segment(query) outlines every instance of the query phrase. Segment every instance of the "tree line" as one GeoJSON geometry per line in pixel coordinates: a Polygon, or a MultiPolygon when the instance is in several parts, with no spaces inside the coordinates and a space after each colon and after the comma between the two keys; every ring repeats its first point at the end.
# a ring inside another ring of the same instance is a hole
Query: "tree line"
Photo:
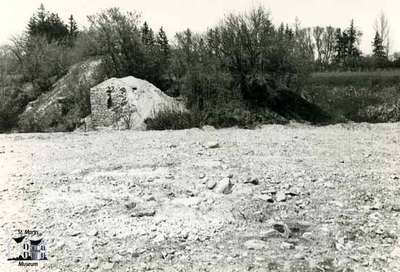
{"type": "Polygon", "coordinates": [[[355,26],[354,20],[351,20],[349,27],[344,30],[330,26],[326,27],[317,26],[311,29],[315,48],[315,62],[314,71],[356,71],[382,69],[396,68],[400,67],[397,53],[391,61],[390,56],[390,46],[389,23],[383,12],[376,21],[374,26],[375,34],[374,38],[371,42],[372,50],[372,55],[363,55],[359,47],[363,33],[355,26]]]}
{"type": "MultiPolygon", "coordinates": [[[[327,27],[303,28],[298,21],[293,25],[283,24],[276,26],[272,23],[269,12],[262,7],[257,8],[247,13],[228,15],[215,26],[202,33],[195,33],[189,29],[178,33],[170,40],[162,27],[156,31],[135,12],[124,12],[117,8],[112,8],[87,17],[90,25],[85,28],[79,28],[72,14],[66,23],[56,13],[48,12],[42,4],[29,21],[26,31],[21,35],[13,38],[11,46],[3,46],[0,51],[0,94],[3,98],[0,104],[0,127],[11,128],[18,122],[18,114],[22,112],[29,101],[35,100],[39,95],[50,90],[55,81],[66,74],[70,66],[83,60],[93,58],[102,58],[102,68],[99,76],[103,79],[114,77],[134,76],[148,80],[170,95],[184,97],[188,108],[220,123],[232,124],[241,120],[264,120],[265,110],[271,103],[271,99],[279,89],[289,90],[295,93],[300,93],[311,72],[333,70],[356,70],[389,67],[388,52],[389,44],[385,42],[388,38],[387,29],[378,28],[373,44],[375,54],[370,57],[363,56],[359,48],[361,33],[352,21],[347,29],[327,27]]],[[[82,117],[89,112],[85,108],[82,112],[82,117]]],[[[388,22],[380,20],[381,25],[388,22]]]]}

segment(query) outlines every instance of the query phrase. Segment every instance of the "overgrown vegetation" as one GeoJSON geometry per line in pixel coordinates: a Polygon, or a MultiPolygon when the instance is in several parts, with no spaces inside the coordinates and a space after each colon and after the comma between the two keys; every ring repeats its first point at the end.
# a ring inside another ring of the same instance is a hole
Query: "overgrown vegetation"
{"type": "Polygon", "coordinates": [[[154,114],[154,118],[150,118],[145,120],[146,125],[149,130],[171,130],[186,129],[198,127],[202,127],[204,123],[204,118],[201,114],[193,112],[184,112],[178,109],[172,109],[168,108],[160,111],[154,114]]]}
{"type": "MultiPolygon", "coordinates": [[[[319,123],[332,122],[332,107],[340,105],[330,102],[333,97],[323,102],[323,90],[327,85],[360,86],[380,86],[398,83],[398,76],[379,72],[363,73],[359,71],[400,67],[399,57],[389,61],[389,36],[387,19],[382,15],[376,25],[376,35],[372,42],[373,56],[363,56],[359,46],[362,35],[353,21],[343,30],[331,26],[325,27],[303,28],[297,20],[294,25],[283,24],[276,26],[272,24],[269,13],[261,6],[247,13],[229,15],[203,33],[195,33],[189,29],[174,36],[171,43],[162,27],[157,32],[135,12],[126,12],[112,8],[90,16],[88,28],[80,30],[71,14],[66,24],[56,13],[49,12],[42,5],[29,21],[26,31],[20,36],[13,38],[10,46],[0,47],[0,130],[5,131],[15,128],[24,131],[43,131],[47,125],[56,130],[73,130],[78,126],[81,118],[90,113],[89,92],[91,83],[71,83],[69,94],[60,101],[61,116],[56,115],[49,124],[45,124],[35,116],[21,115],[30,101],[44,98],[46,93],[54,87],[54,83],[66,74],[71,65],[90,58],[100,58],[103,62],[98,72],[98,82],[111,77],[133,76],[148,80],[171,96],[182,96],[186,102],[188,112],[163,111],[147,122],[150,129],[195,127],[209,124],[218,127],[234,126],[251,127],[261,123],[285,122],[289,119],[319,123]],[[313,71],[323,72],[310,77],[313,71]]],[[[343,116],[354,116],[344,110],[343,116]]],[[[131,123],[128,114],[124,123],[131,123]]],[[[351,98],[343,96],[344,100],[351,98]]]]}
{"type": "Polygon", "coordinates": [[[167,130],[196,128],[200,128],[206,125],[211,125],[217,128],[221,128],[237,126],[241,128],[254,128],[258,125],[263,124],[267,124],[278,123],[282,124],[287,123],[286,119],[273,112],[266,109],[257,111],[253,111],[245,110],[244,107],[232,107],[230,108],[226,107],[207,112],[193,111],[187,111],[183,112],[175,109],[165,109],[156,113],[153,118],[146,119],[145,122],[148,130],[167,130]]]}
{"type": "Polygon", "coordinates": [[[137,13],[131,12],[123,12],[116,8],[112,8],[98,14],[88,17],[90,22],[90,26],[88,31],[89,35],[93,37],[96,54],[103,57],[103,62],[104,72],[107,77],[122,77],[131,75],[145,79],[165,90],[169,87],[166,77],[170,52],[169,43],[166,34],[162,27],[156,35],[145,21],[141,27],[140,17],[137,13]]]}
{"type": "Polygon", "coordinates": [[[319,85],[335,87],[342,86],[365,87],[369,88],[378,86],[382,87],[392,86],[398,84],[400,81],[400,70],[389,70],[387,71],[380,71],[358,72],[333,72],[313,73],[309,79],[307,84],[314,86],[321,86],[319,85]]]}
{"type": "Polygon", "coordinates": [[[359,122],[391,122],[400,121],[400,110],[398,109],[400,104],[400,73],[397,69],[390,71],[360,72],[342,72],[320,73],[313,74],[305,89],[304,94],[307,100],[323,109],[331,115],[336,122],[344,122],[348,120],[359,122]]]}

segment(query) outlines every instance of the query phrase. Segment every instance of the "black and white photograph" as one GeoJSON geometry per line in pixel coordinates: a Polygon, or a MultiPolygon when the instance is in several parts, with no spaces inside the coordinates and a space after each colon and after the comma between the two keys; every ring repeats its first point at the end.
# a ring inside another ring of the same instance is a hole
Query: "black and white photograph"
{"type": "Polygon", "coordinates": [[[0,272],[161,272],[400,272],[400,15],[400,2],[394,0],[22,0],[0,0],[0,272]]]}

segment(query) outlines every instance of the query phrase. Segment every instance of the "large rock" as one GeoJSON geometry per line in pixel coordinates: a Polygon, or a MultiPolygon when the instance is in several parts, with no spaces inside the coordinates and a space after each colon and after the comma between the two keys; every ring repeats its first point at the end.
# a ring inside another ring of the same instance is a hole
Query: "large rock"
{"type": "Polygon", "coordinates": [[[249,240],[244,243],[244,247],[250,250],[261,250],[268,249],[268,243],[265,243],[267,242],[260,240],[256,240],[257,239],[253,240],[249,240]]]}
{"type": "Polygon", "coordinates": [[[171,109],[183,111],[184,107],[182,103],[175,99],[166,95],[159,89],[149,82],[131,76],[123,78],[112,78],[92,88],[90,92],[91,108],[92,113],[91,117],[93,126],[98,127],[113,127],[117,129],[131,129],[142,130],[146,129],[145,119],[154,117],[160,110],[167,109],[171,109]]]}

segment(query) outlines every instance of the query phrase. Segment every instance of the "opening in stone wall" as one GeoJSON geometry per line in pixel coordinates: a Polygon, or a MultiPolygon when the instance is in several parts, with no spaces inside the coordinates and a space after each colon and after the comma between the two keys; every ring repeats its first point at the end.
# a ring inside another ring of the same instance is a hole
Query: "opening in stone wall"
{"type": "Polygon", "coordinates": [[[111,90],[107,90],[108,99],[107,100],[107,108],[109,109],[111,108],[113,103],[112,104],[111,90]]]}

